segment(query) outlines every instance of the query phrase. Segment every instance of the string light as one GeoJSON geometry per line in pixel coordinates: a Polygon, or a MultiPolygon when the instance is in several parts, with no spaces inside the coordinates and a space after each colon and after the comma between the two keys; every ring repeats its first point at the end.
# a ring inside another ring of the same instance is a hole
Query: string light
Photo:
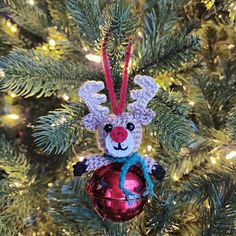
{"type": "Polygon", "coordinates": [[[88,51],[87,47],[84,46],[83,49],[86,53],[88,51]]]}
{"type": "Polygon", "coordinates": [[[19,119],[19,115],[15,114],[9,114],[7,115],[9,119],[15,120],[19,119]]]}
{"type": "Polygon", "coordinates": [[[150,152],[151,152],[152,148],[152,146],[150,145],[147,146],[147,151],[150,152]]]}
{"type": "Polygon", "coordinates": [[[27,0],[27,3],[31,5],[34,5],[35,4],[34,0],[27,0]]]}
{"type": "Polygon", "coordinates": [[[63,94],[62,99],[66,101],[67,101],[71,98],[66,94],[63,94]]]}
{"type": "Polygon", "coordinates": [[[51,188],[53,185],[53,183],[48,183],[48,187],[51,188]]]}
{"type": "Polygon", "coordinates": [[[79,156],[79,161],[83,161],[85,157],[81,156],[79,156]]]}
{"type": "Polygon", "coordinates": [[[138,34],[139,37],[142,37],[142,32],[139,31],[138,34]]]}
{"type": "Polygon", "coordinates": [[[13,32],[17,32],[17,27],[15,25],[11,25],[10,28],[11,31],[13,32]]]}
{"type": "Polygon", "coordinates": [[[3,69],[0,69],[0,77],[5,77],[5,71],[4,73],[3,69]]]}
{"type": "Polygon", "coordinates": [[[227,159],[231,159],[235,157],[236,157],[236,151],[232,151],[226,155],[225,158],[227,159]]]}
{"type": "Polygon", "coordinates": [[[10,21],[8,21],[6,25],[9,27],[12,25],[10,21]]]}
{"type": "Polygon", "coordinates": [[[178,181],[179,179],[179,178],[176,174],[176,172],[173,177],[174,182],[175,181],[178,181]]]}
{"type": "Polygon", "coordinates": [[[234,48],[236,46],[233,44],[229,44],[228,47],[229,50],[234,48]]]}
{"type": "Polygon", "coordinates": [[[100,63],[101,61],[101,57],[97,55],[89,54],[85,56],[87,57],[86,58],[90,61],[95,61],[93,62],[100,63]]]}
{"type": "Polygon", "coordinates": [[[16,94],[12,92],[11,91],[10,96],[13,98],[17,97],[16,96],[16,94]]]}
{"type": "Polygon", "coordinates": [[[210,157],[211,162],[214,166],[217,162],[216,159],[214,157],[210,157]]]}
{"type": "Polygon", "coordinates": [[[54,39],[49,39],[49,42],[50,46],[55,47],[56,45],[56,43],[54,39]]]}
{"type": "Polygon", "coordinates": [[[191,101],[190,100],[189,105],[194,106],[195,104],[195,102],[191,101]]]}

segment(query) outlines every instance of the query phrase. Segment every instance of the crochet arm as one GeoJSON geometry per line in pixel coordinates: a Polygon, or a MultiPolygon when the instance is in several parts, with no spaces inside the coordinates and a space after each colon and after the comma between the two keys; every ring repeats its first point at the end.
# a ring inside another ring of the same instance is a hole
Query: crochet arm
{"type": "Polygon", "coordinates": [[[157,180],[162,181],[163,181],[166,172],[162,166],[152,159],[143,156],[142,158],[146,161],[146,163],[148,170],[149,174],[153,175],[157,180]]]}
{"type": "Polygon", "coordinates": [[[73,170],[74,176],[80,176],[85,173],[90,171],[95,170],[103,166],[105,166],[111,163],[111,161],[107,160],[107,159],[100,155],[92,155],[94,156],[87,157],[82,161],[77,162],[74,166],[73,164],[74,172],[73,170]]]}

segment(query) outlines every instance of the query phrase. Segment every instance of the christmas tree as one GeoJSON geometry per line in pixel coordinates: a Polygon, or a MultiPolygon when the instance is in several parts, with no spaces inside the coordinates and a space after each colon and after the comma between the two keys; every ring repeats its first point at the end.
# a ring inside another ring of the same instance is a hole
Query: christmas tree
{"type": "Polygon", "coordinates": [[[0,0],[0,171],[0,235],[154,235],[236,235],[236,64],[235,27],[236,5],[233,0],[143,0],[134,1],[116,0],[65,0],[0,0]],[[138,217],[125,223],[117,223],[98,217],[84,188],[92,173],[86,174],[80,177],[74,177],[72,165],[90,154],[101,153],[96,142],[96,134],[86,130],[81,119],[88,113],[86,106],[78,96],[78,89],[87,80],[105,81],[101,60],[101,42],[105,35],[110,35],[107,49],[115,91],[119,94],[125,55],[129,37],[132,37],[132,50],[129,68],[129,78],[127,102],[132,102],[129,94],[134,87],[133,78],[139,74],[151,76],[159,86],[158,92],[148,106],[157,114],[150,124],[143,129],[143,138],[139,153],[153,158],[166,169],[166,175],[163,182],[155,181],[154,186],[155,195],[138,217]]]}

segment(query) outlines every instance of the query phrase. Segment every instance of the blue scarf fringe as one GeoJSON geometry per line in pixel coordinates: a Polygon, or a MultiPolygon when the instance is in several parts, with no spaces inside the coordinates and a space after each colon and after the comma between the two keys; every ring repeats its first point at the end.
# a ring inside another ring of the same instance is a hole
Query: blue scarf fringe
{"type": "Polygon", "coordinates": [[[115,157],[105,154],[104,153],[104,157],[113,162],[123,163],[120,174],[119,185],[121,189],[124,193],[127,199],[130,206],[133,205],[133,201],[136,202],[142,197],[138,194],[134,194],[127,190],[124,186],[126,175],[131,166],[138,164],[140,164],[143,172],[144,177],[146,181],[146,186],[147,184],[146,190],[143,194],[143,196],[146,196],[149,192],[150,197],[154,196],[153,188],[153,184],[148,172],[147,166],[145,160],[141,158],[137,151],[133,155],[126,157],[115,157]]]}

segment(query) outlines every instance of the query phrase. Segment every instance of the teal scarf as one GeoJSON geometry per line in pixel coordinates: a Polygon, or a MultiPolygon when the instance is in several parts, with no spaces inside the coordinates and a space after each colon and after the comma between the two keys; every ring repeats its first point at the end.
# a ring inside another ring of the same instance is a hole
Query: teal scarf
{"type": "Polygon", "coordinates": [[[104,157],[113,162],[123,163],[121,170],[120,175],[119,185],[126,197],[130,206],[133,204],[132,201],[138,201],[138,200],[141,196],[138,194],[131,193],[131,192],[127,190],[124,186],[126,175],[131,166],[138,164],[141,166],[145,180],[146,180],[147,187],[145,192],[144,192],[143,196],[146,196],[149,192],[150,197],[153,197],[154,194],[153,189],[153,184],[149,175],[146,163],[144,159],[136,152],[130,156],[124,157],[114,157],[104,153],[104,157]]]}

